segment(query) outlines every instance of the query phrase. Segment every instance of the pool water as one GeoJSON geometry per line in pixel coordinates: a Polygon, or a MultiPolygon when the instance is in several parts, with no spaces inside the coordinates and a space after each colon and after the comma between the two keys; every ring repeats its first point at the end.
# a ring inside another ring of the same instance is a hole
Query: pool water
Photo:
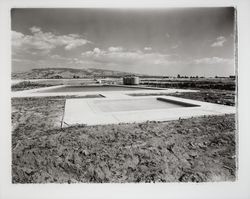
{"type": "Polygon", "coordinates": [[[179,103],[175,101],[171,101],[163,100],[155,98],[145,98],[143,99],[130,99],[110,100],[101,100],[99,101],[97,100],[93,102],[95,106],[99,111],[104,112],[111,112],[130,111],[148,110],[159,109],[168,109],[175,108],[192,107],[197,105],[179,103]]]}
{"type": "Polygon", "coordinates": [[[64,92],[86,92],[103,91],[125,91],[136,90],[147,89],[149,88],[145,88],[141,87],[142,88],[136,87],[131,87],[113,86],[106,85],[104,86],[68,86],[56,88],[48,89],[39,91],[39,92],[44,93],[64,92]]]}

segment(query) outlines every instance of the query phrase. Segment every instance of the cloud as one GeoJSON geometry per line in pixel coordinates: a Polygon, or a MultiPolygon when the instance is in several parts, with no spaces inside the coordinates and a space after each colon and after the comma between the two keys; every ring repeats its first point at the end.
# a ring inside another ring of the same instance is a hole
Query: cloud
{"type": "Polygon", "coordinates": [[[87,51],[83,53],[82,52],[82,56],[89,57],[97,57],[104,53],[104,51],[103,51],[96,47],[97,48],[95,48],[91,51],[87,51]]]}
{"type": "Polygon", "coordinates": [[[13,58],[12,61],[15,62],[34,62],[31,60],[27,59],[13,58]]]}
{"type": "Polygon", "coordinates": [[[164,35],[168,38],[170,38],[170,35],[167,33],[164,35]]]}
{"type": "Polygon", "coordinates": [[[96,48],[91,51],[87,51],[82,53],[82,58],[85,60],[94,61],[98,63],[112,64],[115,65],[115,64],[120,65],[124,65],[128,64],[132,65],[141,64],[152,65],[167,64],[175,62],[172,60],[170,55],[157,53],[145,53],[139,50],[130,51],[126,50],[121,51],[115,50],[116,51],[112,50],[110,52],[110,49],[106,50],[102,50],[98,48],[96,48]]]}
{"type": "Polygon", "coordinates": [[[203,58],[194,60],[194,63],[197,64],[206,64],[210,65],[217,64],[229,64],[233,63],[233,59],[224,58],[216,57],[210,57],[208,58],[203,58]]]}
{"type": "Polygon", "coordinates": [[[30,28],[31,33],[34,33],[41,32],[41,28],[34,26],[30,28]]]}
{"type": "Polygon", "coordinates": [[[151,51],[153,49],[150,47],[144,47],[144,50],[147,51],[151,51]]]}
{"type": "Polygon", "coordinates": [[[71,58],[70,58],[56,54],[54,54],[49,57],[55,60],[71,60],[71,58]]]}
{"type": "Polygon", "coordinates": [[[56,54],[54,55],[49,56],[54,59],[60,59],[64,58],[59,55],[56,54]]]}
{"type": "Polygon", "coordinates": [[[15,46],[20,46],[22,43],[22,39],[23,41],[24,34],[20,33],[21,32],[12,31],[12,45],[15,46]]]}
{"type": "Polygon", "coordinates": [[[226,41],[227,41],[225,37],[221,36],[219,37],[217,37],[215,42],[211,44],[211,47],[222,47],[226,41]]]}
{"type": "Polygon", "coordinates": [[[45,54],[58,47],[62,47],[66,50],[70,50],[80,46],[82,46],[86,44],[91,42],[83,38],[79,35],[75,34],[60,35],[56,35],[50,32],[44,32],[38,27],[34,26],[30,28],[31,35],[26,35],[22,33],[14,31],[12,31],[12,43],[13,51],[16,52],[20,51],[22,52],[24,51],[30,53],[35,53],[37,52],[45,54]]]}
{"type": "MultiPolygon", "coordinates": [[[[98,48],[98,52],[95,50],[87,51],[82,53],[82,56],[78,62],[83,64],[81,66],[98,68],[102,68],[106,69],[130,72],[139,72],[145,74],[160,74],[159,70],[169,71],[168,69],[173,71],[176,67],[182,66],[183,62],[179,57],[175,55],[171,55],[158,52],[146,51],[127,49],[123,49],[123,51],[117,52],[110,52],[107,48],[107,50],[98,48]]],[[[173,72],[168,72],[171,73],[173,72]]]]}
{"type": "Polygon", "coordinates": [[[94,48],[93,53],[98,54],[102,53],[100,52],[102,51],[98,48],[94,48]]]}
{"type": "Polygon", "coordinates": [[[107,49],[111,52],[119,52],[123,51],[123,48],[118,46],[119,47],[110,47],[107,49]]]}

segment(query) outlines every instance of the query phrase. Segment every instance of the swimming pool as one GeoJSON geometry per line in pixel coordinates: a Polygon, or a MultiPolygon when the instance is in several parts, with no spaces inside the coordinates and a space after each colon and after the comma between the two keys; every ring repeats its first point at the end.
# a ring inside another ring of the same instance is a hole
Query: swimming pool
{"type": "Polygon", "coordinates": [[[64,119],[63,119],[65,126],[77,124],[96,125],[101,125],[123,123],[139,122],[148,121],[165,121],[172,120],[180,118],[185,118],[193,116],[198,116],[204,114],[211,114],[210,107],[212,106],[209,104],[206,111],[206,107],[202,107],[202,103],[198,101],[183,99],[169,96],[159,97],[153,97],[148,97],[133,98],[131,97],[115,99],[115,98],[86,99],[66,99],[64,114],[64,119]]]}
{"type": "Polygon", "coordinates": [[[133,111],[146,110],[163,109],[168,109],[186,107],[193,107],[198,106],[198,105],[176,102],[178,101],[167,100],[163,98],[145,98],[141,99],[129,99],[103,100],[99,100],[93,101],[93,108],[101,112],[112,112],[133,111]]]}
{"type": "Polygon", "coordinates": [[[146,90],[150,89],[153,90],[160,90],[156,88],[134,87],[130,87],[118,86],[105,85],[101,85],[99,86],[67,86],[56,88],[50,88],[39,91],[39,93],[51,93],[68,92],[91,92],[98,91],[96,92],[103,91],[122,91],[139,90],[143,89],[146,90]]]}

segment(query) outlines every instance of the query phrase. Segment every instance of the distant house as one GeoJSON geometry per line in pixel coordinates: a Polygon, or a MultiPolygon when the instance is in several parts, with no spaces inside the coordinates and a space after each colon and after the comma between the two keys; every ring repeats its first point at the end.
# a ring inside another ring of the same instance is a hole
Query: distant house
{"type": "Polygon", "coordinates": [[[50,78],[55,79],[62,79],[62,76],[58,75],[54,75],[56,76],[53,76],[50,78]]]}

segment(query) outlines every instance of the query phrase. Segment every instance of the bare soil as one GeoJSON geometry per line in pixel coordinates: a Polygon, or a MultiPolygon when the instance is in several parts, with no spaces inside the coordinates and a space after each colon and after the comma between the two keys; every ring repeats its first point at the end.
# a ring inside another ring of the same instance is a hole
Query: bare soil
{"type": "Polygon", "coordinates": [[[111,182],[197,182],[220,181],[234,181],[236,177],[235,115],[211,116],[194,118],[165,122],[153,122],[98,126],[77,126],[60,129],[65,97],[48,97],[44,98],[12,98],[12,183],[65,183],[88,182],[98,183],[111,182]]]}

